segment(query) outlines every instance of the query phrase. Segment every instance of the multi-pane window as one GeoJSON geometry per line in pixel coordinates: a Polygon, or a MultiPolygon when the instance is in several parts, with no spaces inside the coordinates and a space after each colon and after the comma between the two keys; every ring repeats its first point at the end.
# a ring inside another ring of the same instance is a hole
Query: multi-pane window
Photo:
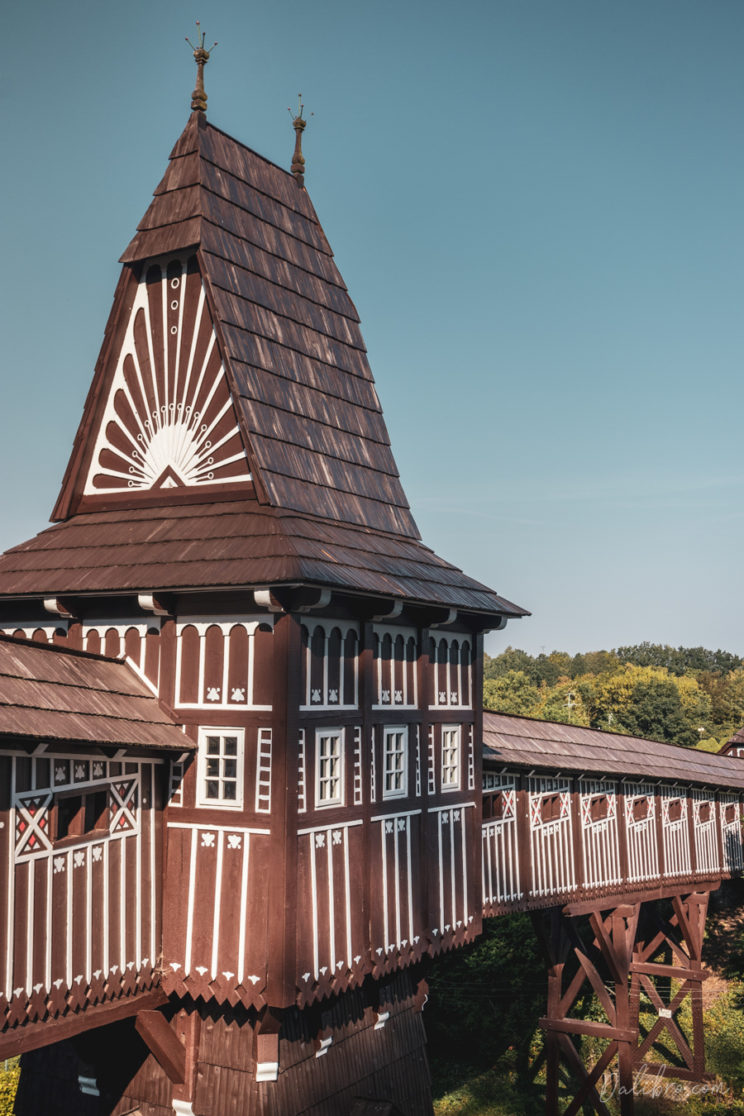
{"type": "Polygon", "coordinates": [[[237,729],[210,729],[200,729],[198,786],[197,805],[202,806],[233,808],[243,808],[243,779],[244,731],[237,729]]]}
{"type": "Polygon", "coordinates": [[[406,796],[408,776],[407,765],[407,729],[403,727],[384,727],[384,769],[383,798],[389,798],[402,797],[406,796]]]}
{"type": "Polygon", "coordinates": [[[339,729],[328,730],[318,729],[316,733],[316,807],[343,805],[344,798],[343,787],[343,730],[339,729]]]}
{"type": "Polygon", "coordinates": [[[443,726],[442,731],[442,776],[441,780],[442,790],[459,789],[460,785],[461,750],[461,731],[460,726],[443,726]]]}

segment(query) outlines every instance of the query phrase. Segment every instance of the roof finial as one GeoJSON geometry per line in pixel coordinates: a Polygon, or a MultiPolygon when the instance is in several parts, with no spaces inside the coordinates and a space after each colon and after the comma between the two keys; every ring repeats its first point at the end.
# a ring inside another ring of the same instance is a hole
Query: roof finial
{"type": "Polygon", "coordinates": [[[295,177],[300,186],[304,186],[304,180],[305,160],[302,153],[302,133],[306,127],[307,121],[303,116],[304,105],[302,102],[301,92],[298,96],[298,110],[297,115],[292,116],[292,109],[288,109],[292,118],[296,135],[295,146],[291,168],[291,172],[295,177]]]}
{"type": "Polygon", "coordinates": [[[211,51],[219,44],[215,42],[210,49],[205,49],[205,33],[201,31],[200,23],[197,19],[196,23],[197,31],[197,43],[196,47],[187,36],[186,41],[192,49],[197,66],[197,77],[195,89],[192,94],[191,105],[192,111],[198,111],[206,113],[207,97],[204,86],[204,67],[209,60],[211,51]]]}

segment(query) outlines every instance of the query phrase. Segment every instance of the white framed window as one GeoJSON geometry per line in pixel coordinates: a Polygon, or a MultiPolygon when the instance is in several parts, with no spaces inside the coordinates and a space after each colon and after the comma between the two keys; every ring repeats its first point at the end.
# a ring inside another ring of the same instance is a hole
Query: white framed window
{"type": "Polygon", "coordinates": [[[209,727],[199,729],[197,785],[197,806],[236,809],[243,809],[243,783],[245,740],[245,733],[243,729],[209,727]]]}
{"type": "Polygon", "coordinates": [[[443,791],[459,789],[461,784],[461,726],[442,726],[442,752],[441,785],[443,791]]]}
{"type": "Polygon", "coordinates": [[[344,805],[344,732],[343,728],[331,729],[318,728],[316,732],[316,808],[344,805]]]}
{"type": "Polygon", "coordinates": [[[408,731],[406,726],[385,726],[383,733],[383,799],[405,797],[408,792],[408,731]]]}

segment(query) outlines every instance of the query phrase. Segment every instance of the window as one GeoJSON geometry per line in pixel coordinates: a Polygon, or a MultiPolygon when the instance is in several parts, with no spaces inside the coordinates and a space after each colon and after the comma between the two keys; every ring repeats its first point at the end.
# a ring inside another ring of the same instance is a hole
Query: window
{"type": "Polygon", "coordinates": [[[240,729],[200,729],[199,737],[197,806],[241,809],[243,804],[244,731],[240,729]]]}
{"type": "Polygon", "coordinates": [[[71,794],[63,794],[57,797],[55,841],[60,841],[70,838],[86,836],[97,832],[108,831],[109,822],[108,793],[107,789],[97,789],[71,794]]]}
{"type": "Polygon", "coordinates": [[[460,775],[461,731],[460,726],[443,726],[442,731],[442,790],[460,789],[460,775]]]}
{"type": "Polygon", "coordinates": [[[384,765],[383,798],[406,797],[408,790],[408,735],[406,727],[384,727],[384,765]]]}
{"type": "Polygon", "coordinates": [[[344,804],[343,778],[343,730],[339,729],[329,730],[319,728],[316,732],[316,808],[344,804]]]}

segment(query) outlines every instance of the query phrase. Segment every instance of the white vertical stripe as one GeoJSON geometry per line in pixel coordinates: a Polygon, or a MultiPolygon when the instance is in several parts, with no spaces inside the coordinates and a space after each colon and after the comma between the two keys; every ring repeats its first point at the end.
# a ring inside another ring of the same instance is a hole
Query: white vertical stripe
{"type": "Polygon", "coordinates": [[[351,904],[350,868],[349,855],[349,831],[347,826],[343,829],[344,837],[344,863],[345,885],[346,911],[346,936],[347,958],[347,965],[351,967],[353,954],[352,937],[351,904]]]}
{"type": "MultiPolygon", "coordinates": [[[[248,666],[247,693],[247,700],[252,705],[256,705],[256,697],[254,691],[255,657],[255,628],[250,629],[248,643],[248,666]]],[[[223,701],[228,700],[226,692],[223,701]]]]}
{"type": "Polygon", "coordinates": [[[315,834],[312,831],[308,836],[310,847],[311,889],[312,910],[313,922],[313,944],[314,974],[317,980],[319,973],[319,943],[318,920],[318,899],[315,838],[315,834]]]}
{"type": "Polygon", "coordinates": [[[401,940],[401,908],[400,875],[399,841],[398,818],[393,819],[394,833],[393,832],[394,849],[395,879],[395,913],[396,935],[396,944],[399,945],[401,940]]]}
{"type": "Polygon", "coordinates": [[[450,852],[451,894],[451,922],[453,929],[457,919],[456,902],[456,881],[455,838],[454,829],[455,825],[454,812],[453,809],[450,813],[450,852]]]}
{"type": "MultiPolygon", "coordinates": [[[[230,633],[231,629],[222,632],[223,658],[222,691],[222,702],[227,704],[229,695],[228,692],[229,674],[230,642],[230,633]]],[[[252,687],[247,691],[250,696],[249,699],[253,703],[252,687]]],[[[250,664],[250,635],[249,638],[249,654],[248,658],[250,664]]]]}
{"type": "Polygon", "coordinates": [[[413,902],[412,879],[412,860],[411,837],[411,819],[409,816],[406,821],[407,861],[408,904],[408,919],[409,927],[408,934],[409,942],[411,942],[414,936],[413,902]]]}
{"type": "Polygon", "coordinates": [[[383,925],[384,939],[383,946],[386,951],[389,943],[389,921],[388,898],[387,861],[387,854],[385,828],[385,820],[380,822],[381,840],[382,887],[383,893],[383,915],[384,921],[383,925]]]}
{"type": "Polygon", "coordinates": [[[34,905],[35,877],[36,868],[34,859],[32,858],[26,863],[27,875],[27,901],[26,934],[26,992],[30,997],[33,986],[34,919],[35,915],[34,905]]]}
{"type": "Polygon", "coordinates": [[[51,854],[46,858],[46,915],[45,960],[44,983],[46,989],[51,989],[52,973],[52,957],[53,893],[53,858],[51,854]]]}
{"type": "Polygon", "coordinates": [[[85,863],[86,881],[86,968],[85,972],[87,983],[90,984],[92,977],[93,911],[92,848],[89,843],[86,848],[86,859],[85,863]]]}
{"type": "Polygon", "coordinates": [[[14,754],[11,758],[11,804],[8,814],[8,826],[7,830],[8,848],[8,895],[6,917],[6,927],[7,937],[6,946],[5,989],[7,1001],[11,999],[13,994],[13,962],[14,940],[15,898],[15,860],[14,855],[16,835],[16,810],[14,804],[16,789],[16,758],[14,754]]]}
{"type": "Polygon", "coordinates": [[[128,839],[124,838],[119,842],[120,848],[120,967],[123,975],[125,970],[127,957],[126,942],[126,868],[128,839]]]}
{"type": "MultiPolygon", "coordinates": [[[[176,705],[180,705],[183,700],[182,685],[182,651],[183,629],[178,627],[176,637],[176,674],[175,678],[176,684],[176,705]]],[[[200,692],[197,696],[197,701],[200,701],[200,692]]]]}
{"type": "Polygon", "coordinates": [[[103,907],[102,915],[103,919],[103,956],[102,961],[104,974],[108,975],[110,962],[110,921],[109,898],[109,882],[110,863],[109,859],[110,841],[106,840],[103,844],[103,907]]]}
{"type": "Polygon", "coordinates": [[[466,927],[468,924],[468,882],[467,859],[466,828],[466,815],[464,809],[461,813],[462,865],[463,893],[463,922],[466,927]]]}
{"type": "Polygon", "coordinates": [[[69,849],[66,855],[66,866],[65,870],[67,891],[66,898],[66,983],[68,989],[72,987],[73,979],[72,957],[73,919],[73,904],[72,853],[69,849]]]}
{"type": "Polygon", "coordinates": [[[154,969],[158,952],[157,945],[157,923],[158,919],[157,910],[156,846],[155,811],[155,770],[154,765],[150,763],[150,789],[149,794],[150,808],[148,818],[149,823],[150,881],[150,949],[149,958],[154,969]]]}
{"type": "Polygon", "coordinates": [[[440,811],[438,819],[438,857],[439,879],[440,917],[439,923],[440,933],[442,933],[445,922],[444,907],[444,889],[443,866],[443,838],[442,836],[444,811],[440,811]]]}
{"type": "Polygon", "coordinates": [[[211,967],[212,979],[216,979],[218,972],[220,929],[221,903],[224,844],[224,830],[220,829],[217,835],[217,856],[213,918],[211,967]]]}
{"type": "Polygon", "coordinates": [[[245,953],[246,937],[247,903],[249,871],[250,835],[246,832],[243,836],[243,854],[242,863],[241,886],[239,932],[238,969],[237,977],[239,986],[242,984],[245,971],[245,953]]]}
{"type": "Polygon", "coordinates": [[[328,883],[328,902],[329,936],[330,966],[332,973],[335,973],[336,961],[335,914],[334,874],[332,842],[332,832],[330,829],[326,831],[328,883]]]}
{"type": "Polygon", "coordinates": [[[206,657],[205,652],[206,628],[199,632],[199,657],[198,688],[197,703],[201,704],[205,702],[204,686],[206,657]]]}
{"type": "Polygon", "coordinates": [[[197,829],[193,828],[191,834],[191,842],[186,923],[186,935],[184,969],[184,976],[189,975],[191,970],[195,895],[196,862],[197,854],[197,829]]]}

